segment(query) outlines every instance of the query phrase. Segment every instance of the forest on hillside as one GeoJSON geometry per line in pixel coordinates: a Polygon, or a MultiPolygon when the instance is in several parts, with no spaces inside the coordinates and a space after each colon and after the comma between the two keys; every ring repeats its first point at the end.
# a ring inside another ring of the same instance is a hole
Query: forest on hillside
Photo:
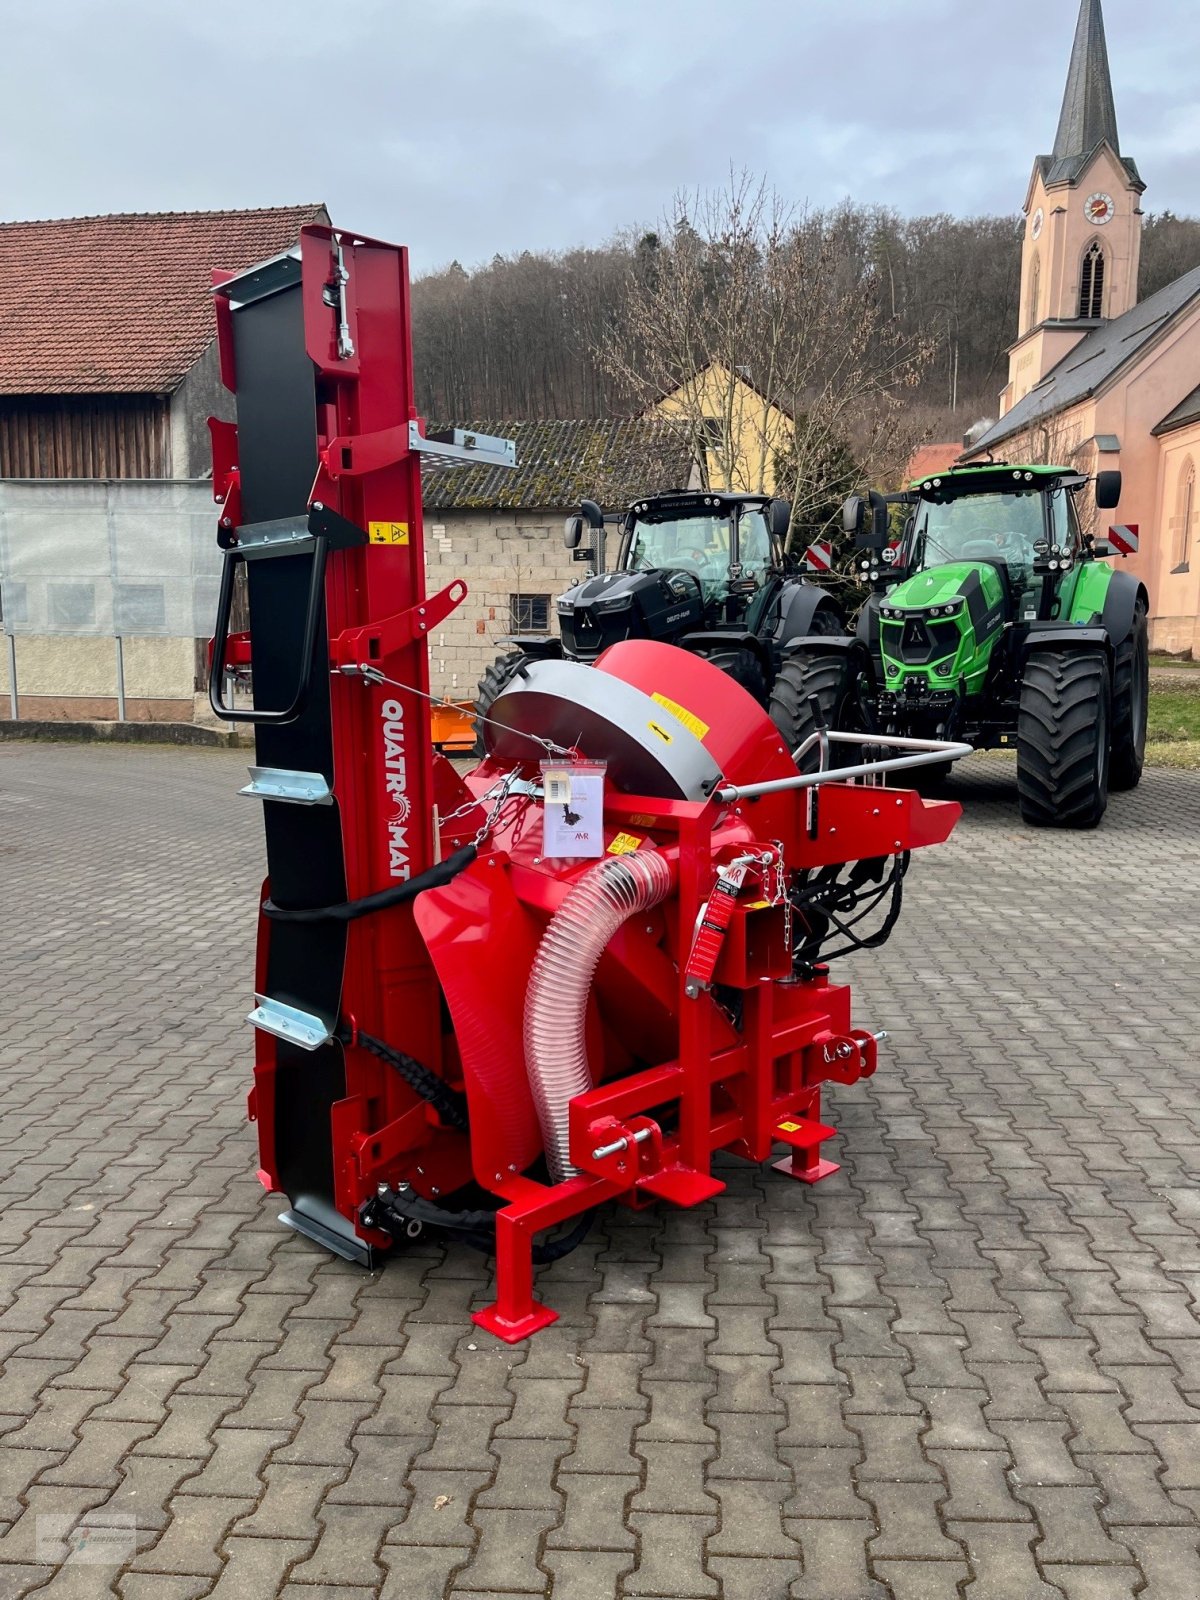
{"type": "MultiPolygon", "coordinates": [[[[642,316],[653,310],[647,284],[667,304],[658,287],[666,260],[693,259],[700,264],[681,293],[724,294],[728,261],[741,239],[723,217],[709,213],[707,233],[692,210],[678,208],[657,233],[629,233],[594,248],[500,256],[470,273],[457,262],[417,280],[412,290],[418,403],[424,415],[439,419],[580,418],[627,414],[640,409],[646,397],[629,375],[638,369],[641,333],[632,324],[640,295],[642,316]]],[[[1017,215],[959,218],[943,215],[903,218],[893,211],[848,203],[830,211],[804,213],[779,234],[780,251],[800,249],[826,282],[852,287],[873,360],[886,365],[900,348],[915,353],[904,374],[904,411],[912,433],[923,438],[956,438],[981,417],[994,417],[1017,321],[1022,219],[1017,215]]],[[[1145,298],[1200,262],[1200,220],[1163,213],[1147,217],[1143,230],[1139,297],[1145,298]]],[[[770,205],[753,222],[759,232],[771,226],[770,205]]],[[[771,248],[752,241],[760,267],[771,248]]],[[[704,333],[688,334],[704,359],[704,333]]]]}

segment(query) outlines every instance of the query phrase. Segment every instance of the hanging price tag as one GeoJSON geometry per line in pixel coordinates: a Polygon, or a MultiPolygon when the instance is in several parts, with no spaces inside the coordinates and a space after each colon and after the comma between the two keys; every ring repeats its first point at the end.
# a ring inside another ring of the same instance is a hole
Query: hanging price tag
{"type": "Polygon", "coordinates": [[[568,763],[542,763],[543,795],[543,855],[552,858],[585,858],[602,856],[604,850],[603,825],[605,762],[572,762],[568,763]]]}

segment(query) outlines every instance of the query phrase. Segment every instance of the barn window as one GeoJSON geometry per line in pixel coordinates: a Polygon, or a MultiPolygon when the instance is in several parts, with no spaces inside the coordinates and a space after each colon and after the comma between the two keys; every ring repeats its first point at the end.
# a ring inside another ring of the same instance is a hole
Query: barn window
{"type": "Polygon", "coordinates": [[[515,632],[546,632],[549,628],[549,610],[550,596],[544,595],[512,594],[510,598],[510,628],[515,632]]]}
{"type": "Polygon", "coordinates": [[[1027,326],[1032,327],[1036,325],[1039,319],[1040,293],[1040,256],[1035,253],[1031,266],[1027,320],[1027,326]]]}
{"type": "Polygon", "coordinates": [[[1105,263],[1103,251],[1097,242],[1093,241],[1083,258],[1080,287],[1079,317],[1093,319],[1102,317],[1105,263]]]}
{"type": "Polygon", "coordinates": [[[1180,477],[1177,498],[1175,564],[1171,572],[1176,574],[1189,572],[1190,536],[1192,522],[1197,509],[1196,480],[1196,467],[1190,456],[1185,462],[1180,477]]]}

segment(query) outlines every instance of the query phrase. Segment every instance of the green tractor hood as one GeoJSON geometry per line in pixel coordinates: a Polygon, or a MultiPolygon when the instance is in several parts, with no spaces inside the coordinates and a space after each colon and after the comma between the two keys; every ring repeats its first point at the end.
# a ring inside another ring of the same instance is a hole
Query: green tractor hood
{"type": "Polygon", "coordinates": [[[978,581],[989,603],[999,603],[1002,593],[1002,580],[991,563],[960,561],[917,572],[902,581],[887,593],[886,605],[907,609],[923,609],[943,606],[960,598],[966,600],[978,581]]]}
{"type": "Polygon", "coordinates": [[[978,692],[986,677],[993,648],[1000,636],[1005,612],[1005,580],[995,566],[988,562],[960,561],[917,572],[899,582],[883,596],[879,609],[880,647],[884,670],[884,688],[893,692],[908,691],[909,685],[937,695],[978,692]]]}

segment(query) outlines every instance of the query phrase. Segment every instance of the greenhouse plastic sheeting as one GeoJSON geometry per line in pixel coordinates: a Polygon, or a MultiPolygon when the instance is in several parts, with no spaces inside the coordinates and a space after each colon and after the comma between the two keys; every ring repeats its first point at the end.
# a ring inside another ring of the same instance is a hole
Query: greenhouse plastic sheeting
{"type": "Polygon", "coordinates": [[[211,481],[186,481],[0,480],[0,628],[16,635],[93,635],[206,637],[212,632],[221,562],[211,481]]]}

